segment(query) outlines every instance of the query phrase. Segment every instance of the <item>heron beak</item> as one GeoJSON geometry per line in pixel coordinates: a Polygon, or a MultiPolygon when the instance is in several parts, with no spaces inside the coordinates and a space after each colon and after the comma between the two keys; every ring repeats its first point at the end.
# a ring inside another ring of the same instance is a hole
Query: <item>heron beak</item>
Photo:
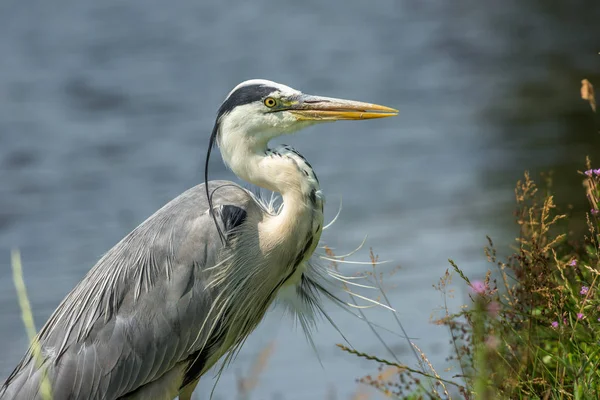
{"type": "Polygon", "coordinates": [[[340,99],[316,96],[302,95],[292,101],[287,111],[291,112],[300,121],[323,121],[350,120],[359,120],[392,117],[398,115],[398,110],[384,106],[369,103],[340,99]]]}

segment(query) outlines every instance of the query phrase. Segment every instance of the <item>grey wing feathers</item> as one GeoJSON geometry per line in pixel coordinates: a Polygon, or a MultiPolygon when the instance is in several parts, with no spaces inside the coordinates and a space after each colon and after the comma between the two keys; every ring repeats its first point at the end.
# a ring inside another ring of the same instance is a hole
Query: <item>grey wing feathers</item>
{"type": "MultiPolygon", "coordinates": [[[[116,399],[131,393],[162,376],[191,355],[198,331],[216,294],[205,288],[207,276],[205,270],[216,264],[222,247],[214,222],[209,214],[204,185],[199,185],[187,191],[163,207],[128,235],[104,256],[58,307],[38,335],[46,368],[54,399],[116,399]]],[[[212,181],[208,186],[213,193],[213,205],[220,211],[218,220],[224,232],[230,231],[245,220],[246,213],[260,211],[258,204],[246,190],[230,182],[212,181]]],[[[40,399],[39,384],[41,374],[29,351],[21,362],[0,389],[0,399],[40,399]]]]}

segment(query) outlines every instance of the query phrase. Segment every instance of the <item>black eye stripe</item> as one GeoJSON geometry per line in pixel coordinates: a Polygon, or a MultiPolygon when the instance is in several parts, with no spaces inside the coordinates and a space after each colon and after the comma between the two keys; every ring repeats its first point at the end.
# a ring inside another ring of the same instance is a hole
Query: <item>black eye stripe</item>
{"type": "Polygon", "coordinates": [[[251,103],[258,101],[262,101],[272,93],[278,91],[277,88],[260,84],[254,84],[241,87],[232,93],[224,102],[219,109],[217,116],[218,117],[231,111],[238,106],[251,103]]]}

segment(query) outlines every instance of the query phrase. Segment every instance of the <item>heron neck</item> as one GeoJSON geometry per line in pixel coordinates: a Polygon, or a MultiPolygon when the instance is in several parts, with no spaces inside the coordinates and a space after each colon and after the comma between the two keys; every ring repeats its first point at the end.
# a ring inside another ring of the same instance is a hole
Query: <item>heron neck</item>
{"type": "Polygon", "coordinates": [[[230,146],[221,146],[221,152],[225,162],[237,176],[251,183],[282,195],[284,202],[302,201],[307,197],[312,197],[319,188],[318,180],[311,166],[301,154],[289,146],[283,145],[272,148],[268,148],[266,143],[243,144],[238,142],[230,146]]]}
{"type": "MultiPolygon", "coordinates": [[[[295,259],[313,245],[313,236],[319,232],[322,226],[323,212],[323,203],[318,180],[311,166],[302,155],[289,146],[284,145],[271,149],[267,149],[261,157],[257,164],[259,180],[256,184],[281,194],[284,203],[278,214],[265,220],[260,229],[263,242],[264,250],[279,255],[281,262],[285,264],[288,257],[295,259]],[[288,240],[292,241],[293,245],[285,245],[288,240]]],[[[317,235],[314,246],[320,239],[317,235]]]]}
{"type": "Polygon", "coordinates": [[[281,194],[283,203],[276,215],[266,215],[258,223],[258,231],[260,239],[260,246],[264,254],[268,254],[276,265],[281,265],[283,269],[294,264],[294,268],[305,257],[309,257],[318,243],[323,225],[323,213],[324,201],[318,180],[311,166],[296,150],[284,145],[270,149],[265,146],[261,149],[253,149],[249,147],[238,147],[239,152],[232,157],[233,153],[228,153],[226,149],[221,148],[225,160],[237,176],[258,186],[281,194]]]}

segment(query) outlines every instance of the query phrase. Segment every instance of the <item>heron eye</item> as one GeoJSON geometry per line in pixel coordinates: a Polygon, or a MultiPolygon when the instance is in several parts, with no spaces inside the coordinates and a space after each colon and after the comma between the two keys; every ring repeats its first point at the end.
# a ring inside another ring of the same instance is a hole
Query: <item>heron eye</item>
{"type": "Polygon", "coordinates": [[[273,98],[269,97],[264,100],[265,107],[266,106],[270,108],[274,107],[276,104],[276,100],[273,98]]]}

